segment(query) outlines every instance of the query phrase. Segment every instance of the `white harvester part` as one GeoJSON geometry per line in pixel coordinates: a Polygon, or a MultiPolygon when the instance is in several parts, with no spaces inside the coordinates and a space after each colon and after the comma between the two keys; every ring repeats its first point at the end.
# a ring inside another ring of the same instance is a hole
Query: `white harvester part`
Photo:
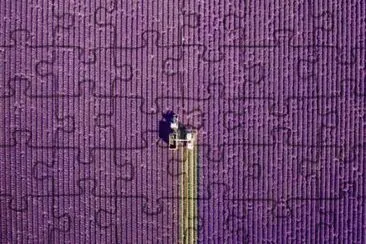
{"type": "Polygon", "coordinates": [[[194,138],[192,134],[193,133],[187,133],[186,137],[187,143],[186,145],[188,150],[193,150],[194,148],[194,138]]]}
{"type": "Polygon", "coordinates": [[[175,116],[174,115],[172,123],[170,125],[171,129],[175,131],[179,129],[179,123],[178,118],[179,117],[175,116]]]}
{"type": "Polygon", "coordinates": [[[177,130],[179,127],[178,122],[172,122],[170,126],[172,128],[170,129],[177,130]]]}
{"type": "Polygon", "coordinates": [[[171,150],[175,150],[178,148],[178,144],[183,144],[189,150],[193,150],[195,146],[196,132],[196,131],[189,130],[185,133],[181,131],[183,129],[179,127],[179,123],[178,118],[177,116],[174,116],[171,123],[170,122],[170,127],[173,131],[169,136],[169,149],[171,150]]]}

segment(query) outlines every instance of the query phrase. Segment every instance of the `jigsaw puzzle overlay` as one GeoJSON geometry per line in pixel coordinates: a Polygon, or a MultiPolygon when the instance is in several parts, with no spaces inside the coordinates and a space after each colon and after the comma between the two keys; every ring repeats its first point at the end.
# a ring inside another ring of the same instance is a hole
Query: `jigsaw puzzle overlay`
{"type": "Polygon", "coordinates": [[[176,113],[183,124],[198,131],[198,197],[185,200],[198,203],[197,226],[187,226],[197,232],[198,241],[204,243],[366,243],[366,12],[365,1],[297,0],[251,1],[247,0],[163,0],[155,1],[121,0],[92,1],[50,0],[0,0],[0,243],[176,243],[180,241],[180,215],[182,160],[159,135],[159,124],[168,110],[176,113]]]}

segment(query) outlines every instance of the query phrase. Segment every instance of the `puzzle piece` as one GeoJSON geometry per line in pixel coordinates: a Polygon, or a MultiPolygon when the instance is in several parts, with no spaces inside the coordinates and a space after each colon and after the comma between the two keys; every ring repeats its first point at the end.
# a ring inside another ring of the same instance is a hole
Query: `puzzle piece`
{"type": "Polygon", "coordinates": [[[244,1],[217,1],[208,3],[202,1],[202,2],[183,0],[181,2],[181,13],[186,16],[195,16],[196,21],[193,25],[190,23],[186,23],[182,28],[182,42],[186,45],[199,45],[205,47],[204,53],[201,56],[204,61],[217,61],[222,60],[223,54],[222,50],[220,50],[222,45],[237,45],[240,41],[240,37],[243,19],[247,13],[247,3],[244,1]]]}
{"type": "MultiPolygon", "coordinates": [[[[279,133],[281,129],[273,129],[272,134],[274,140],[272,145],[258,145],[254,146],[250,145],[245,146],[239,151],[237,146],[230,147],[227,154],[220,163],[214,164],[207,162],[205,169],[200,172],[208,172],[211,181],[218,181],[224,183],[229,187],[226,195],[226,199],[234,199],[240,201],[253,201],[274,202],[289,198],[296,193],[291,191],[293,188],[287,186],[295,182],[300,185],[303,181],[297,174],[298,170],[297,160],[302,160],[296,157],[296,150],[289,147],[283,142],[277,140],[275,135],[279,133]],[[271,164],[263,164],[269,157],[271,157],[271,164]],[[226,161],[226,164],[221,163],[226,161]]],[[[315,185],[310,180],[303,185],[305,195],[315,185]]],[[[208,181],[204,179],[202,184],[208,181]]]]}
{"type": "MultiPolygon", "coordinates": [[[[71,228],[66,232],[60,232],[54,235],[57,239],[54,240],[66,243],[75,241],[76,239],[80,242],[98,242],[109,241],[117,244],[118,240],[115,235],[110,235],[100,227],[98,220],[98,212],[100,208],[103,208],[112,210],[114,206],[114,198],[108,197],[97,197],[96,192],[99,187],[98,184],[105,184],[108,186],[114,184],[108,180],[110,178],[102,176],[99,181],[95,180],[98,178],[94,174],[93,177],[79,178],[75,187],[79,189],[75,191],[80,193],[73,196],[62,195],[56,198],[54,202],[55,213],[64,213],[69,217],[71,228]]],[[[109,176],[112,176],[112,169],[109,176]]]]}
{"type": "MultiPolygon", "coordinates": [[[[21,160],[7,164],[7,159],[0,158],[2,175],[1,179],[6,179],[5,174],[12,175],[12,181],[2,182],[2,186],[0,196],[0,212],[3,219],[9,220],[2,223],[0,231],[2,239],[10,242],[17,241],[26,241],[33,242],[37,241],[54,242],[57,238],[57,234],[68,232],[71,228],[71,223],[70,216],[62,211],[56,211],[54,186],[54,181],[50,178],[34,178],[32,168],[23,163],[33,162],[33,157],[42,158],[44,157],[49,158],[52,156],[46,155],[48,152],[37,151],[26,144],[29,136],[25,131],[19,131],[15,134],[18,145],[13,149],[22,149],[21,155],[15,155],[16,158],[21,158],[21,160]],[[9,171],[9,165],[19,169],[14,172],[9,171]],[[37,220],[37,226],[34,226],[32,221],[28,220],[37,220]]],[[[6,155],[14,157],[11,153],[7,153],[1,152],[1,155],[6,155]]]]}
{"type": "Polygon", "coordinates": [[[132,1],[123,1],[112,0],[103,5],[97,8],[94,15],[96,24],[101,27],[110,28],[114,30],[113,43],[113,47],[118,48],[134,48],[144,46],[145,42],[142,37],[144,32],[148,30],[154,31],[159,33],[161,39],[157,40],[156,41],[157,46],[171,46],[178,45],[182,43],[180,30],[183,21],[189,21],[189,17],[182,16],[179,11],[179,1],[175,0],[169,3],[169,4],[161,2],[151,2],[147,3],[132,1]],[[129,32],[126,30],[133,30],[133,32],[129,32]],[[161,15],[162,12],[166,14],[161,15]]]}
{"type": "Polygon", "coordinates": [[[242,99],[252,97],[263,97],[263,92],[265,84],[264,78],[265,72],[263,65],[250,57],[250,53],[244,47],[228,47],[222,48],[223,53],[220,62],[212,62],[201,60],[205,54],[206,49],[200,46],[186,46],[181,48],[182,51],[180,57],[176,59],[172,58],[168,58],[164,64],[165,72],[175,80],[181,82],[180,87],[184,87],[183,93],[180,98],[196,100],[208,98],[210,84],[220,83],[224,86],[223,91],[223,97],[230,99],[242,99]],[[199,81],[200,86],[193,85],[199,81]],[[195,89],[189,89],[194,86],[198,88],[195,89]],[[257,91],[258,95],[253,93],[252,91],[257,91]]]}
{"type": "Polygon", "coordinates": [[[88,51],[80,49],[64,48],[60,48],[55,51],[50,52],[50,58],[40,61],[36,67],[37,74],[45,79],[49,84],[56,83],[57,85],[57,94],[48,94],[48,96],[63,97],[76,97],[81,93],[80,88],[80,84],[84,82],[92,83],[92,95],[100,97],[110,97],[122,89],[127,84],[131,82],[132,75],[131,72],[131,66],[126,64],[118,67],[115,63],[114,57],[115,53],[112,49],[91,49],[88,51]],[[51,81],[55,79],[55,83],[51,81]]]}
{"type": "Polygon", "coordinates": [[[362,213],[364,208],[361,203],[364,200],[347,198],[345,199],[324,199],[292,200],[288,203],[293,211],[292,220],[288,218],[286,225],[296,225],[296,228],[287,227],[292,230],[288,235],[293,241],[297,241],[301,240],[305,242],[308,241],[313,240],[317,242],[332,242],[342,240],[347,240],[351,239],[357,242],[362,241],[362,236],[350,233],[358,233],[358,231],[362,231],[362,227],[358,225],[358,221],[362,221],[365,217],[362,213]],[[311,236],[307,235],[305,229],[311,230],[314,235],[311,236]],[[347,218],[352,214],[353,218],[347,218]],[[321,208],[316,206],[322,204],[321,208]],[[311,224],[310,227],[304,224],[311,224]],[[336,212],[335,209],[339,209],[336,212]]]}
{"type": "Polygon", "coordinates": [[[4,48],[15,47],[22,43],[27,45],[29,47],[47,47],[48,45],[52,45],[53,39],[53,31],[49,31],[49,26],[44,23],[49,23],[53,24],[55,19],[52,10],[52,4],[47,4],[40,0],[33,1],[30,3],[26,3],[19,1],[15,2],[6,0],[1,2],[0,8],[2,9],[1,14],[2,18],[0,22],[0,47],[4,48]],[[36,18],[39,21],[35,21],[36,18]],[[18,34],[22,33],[22,35],[18,34]]]}
{"type": "Polygon", "coordinates": [[[110,5],[108,1],[102,3],[83,1],[74,2],[70,1],[66,4],[62,1],[56,0],[52,2],[53,15],[55,16],[54,39],[54,45],[58,47],[65,47],[87,52],[91,50],[107,48],[114,46],[116,33],[116,29],[108,25],[103,25],[98,22],[97,15],[98,11],[102,8],[109,8],[110,5]]]}
{"type": "Polygon", "coordinates": [[[204,242],[219,242],[231,243],[238,242],[243,243],[248,240],[249,231],[244,227],[243,216],[239,215],[235,208],[244,209],[246,203],[238,201],[233,201],[225,199],[225,196],[228,189],[225,184],[213,183],[207,187],[208,191],[205,193],[199,192],[199,214],[203,221],[201,228],[199,231],[199,241],[204,242]],[[212,215],[213,211],[219,215],[212,215]]]}
{"type": "Polygon", "coordinates": [[[55,210],[54,204],[51,197],[28,197],[28,206],[21,211],[8,210],[8,204],[4,203],[4,199],[0,196],[0,212],[3,220],[0,229],[2,241],[7,242],[55,242],[59,234],[67,232],[72,228],[70,216],[66,214],[58,214],[55,210]],[[33,220],[37,222],[36,227],[33,223],[33,220]]]}
{"type": "Polygon", "coordinates": [[[134,150],[147,148],[150,143],[145,137],[154,138],[153,141],[158,139],[148,135],[150,130],[152,133],[157,132],[159,118],[161,118],[160,114],[148,116],[141,114],[140,110],[144,105],[144,101],[137,98],[132,98],[114,97],[116,98],[106,99],[107,103],[109,103],[110,107],[100,111],[96,118],[96,125],[101,130],[108,131],[115,142],[106,147],[113,148],[120,150],[134,150]],[[123,117],[125,118],[123,120],[119,120],[119,118],[123,117]]]}
{"type": "Polygon", "coordinates": [[[43,99],[34,99],[27,95],[30,88],[30,81],[24,78],[15,78],[8,81],[8,86],[9,96],[5,96],[0,99],[3,101],[2,106],[2,114],[4,115],[2,118],[2,129],[3,135],[0,140],[1,140],[0,145],[5,146],[10,146],[15,145],[12,134],[13,131],[22,130],[27,130],[33,135],[28,144],[34,147],[46,146],[52,143],[54,133],[59,132],[67,133],[74,129],[73,119],[68,116],[58,117],[55,112],[57,104],[53,98],[43,99]],[[39,123],[32,123],[36,121],[39,123]]]}
{"type": "Polygon", "coordinates": [[[171,57],[166,58],[163,64],[163,71],[169,78],[170,83],[176,88],[169,93],[166,93],[165,97],[163,94],[158,99],[164,98],[171,99],[186,99],[197,100],[207,98],[208,90],[209,83],[214,81],[209,80],[209,76],[206,75],[212,72],[211,66],[213,68],[211,63],[207,62],[202,62],[201,58],[205,50],[201,47],[193,46],[187,47],[182,47],[177,58],[171,57]],[[198,81],[200,84],[197,88],[195,85],[198,81]],[[193,89],[194,86],[197,89],[193,89]]]}
{"type": "Polygon", "coordinates": [[[9,199],[9,208],[16,211],[26,210],[28,207],[28,197],[37,196],[47,196],[47,190],[50,188],[42,188],[40,183],[34,180],[32,176],[32,166],[27,164],[31,163],[44,155],[39,151],[38,152],[29,144],[32,136],[31,132],[26,130],[17,130],[12,133],[12,138],[13,143],[0,147],[1,152],[0,157],[2,175],[1,180],[1,186],[0,195],[9,199]],[[5,177],[5,175],[10,175],[13,177],[9,178],[5,177]]]}
{"type": "Polygon", "coordinates": [[[50,178],[54,180],[55,184],[54,194],[58,197],[74,197],[82,195],[84,192],[84,188],[80,186],[80,181],[84,179],[92,179],[84,182],[91,183],[94,185],[89,186],[95,197],[110,197],[117,193],[119,181],[130,181],[134,179],[136,172],[135,165],[129,160],[125,158],[123,154],[117,152],[112,148],[97,148],[90,152],[91,161],[87,162],[80,162],[80,151],[70,148],[59,148],[55,147],[55,159],[51,162],[47,162],[39,160],[33,163],[32,173],[36,179],[46,179],[50,178]]]}
{"type": "Polygon", "coordinates": [[[60,131],[56,137],[58,141],[57,148],[66,148],[78,151],[78,162],[87,164],[93,162],[92,150],[100,148],[115,148],[111,146],[115,143],[112,131],[98,126],[98,115],[103,111],[108,113],[110,105],[108,100],[94,96],[95,85],[94,81],[85,80],[78,83],[78,92],[76,92],[71,89],[71,94],[77,94],[77,96],[58,98],[58,104],[56,113],[60,117],[72,117],[75,123],[75,128],[67,133],[60,131]],[[85,123],[85,116],[89,116],[88,123],[85,123]]]}
{"type": "Polygon", "coordinates": [[[132,197],[130,198],[140,197],[144,200],[143,211],[147,214],[158,214],[165,211],[164,206],[165,202],[176,201],[180,199],[179,191],[181,182],[179,177],[169,174],[168,169],[168,163],[162,163],[158,165],[157,162],[168,162],[168,156],[164,152],[169,148],[159,146],[159,144],[156,143],[152,144],[148,144],[148,147],[142,150],[133,150],[135,156],[131,158],[131,162],[135,169],[135,173],[134,178],[130,181],[118,181],[117,189],[120,189],[119,194],[126,197],[132,197]],[[156,172],[153,174],[150,172],[156,172]]]}
{"type": "Polygon", "coordinates": [[[286,105],[286,111],[283,116],[282,125],[290,129],[290,132],[286,138],[288,144],[295,147],[337,147],[337,139],[334,132],[339,124],[339,118],[337,113],[336,100],[331,98],[321,99],[298,99],[289,99],[286,105]],[[297,128],[307,128],[307,133],[301,133],[304,131],[297,128]],[[311,110],[307,109],[310,107],[315,108],[311,110]]]}
{"type": "Polygon", "coordinates": [[[363,7],[363,2],[356,0],[351,1],[346,3],[348,4],[340,3],[332,4],[331,1],[308,1],[314,18],[324,19],[321,26],[317,27],[319,29],[316,33],[316,43],[320,46],[355,47],[366,47],[364,27],[365,25],[363,7]],[[335,22],[339,19],[346,19],[350,21],[335,22]]]}
{"type": "Polygon", "coordinates": [[[109,210],[101,207],[96,216],[97,218],[97,223],[101,229],[108,233],[108,236],[116,237],[115,242],[118,243],[135,243],[143,241],[169,243],[178,242],[179,234],[179,208],[178,201],[164,201],[163,207],[164,211],[158,214],[153,214],[147,215],[143,210],[146,203],[146,198],[137,196],[126,198],[117,196],[113,202],[113,208],[109,210]],[[135,232],[140,229],[144,229],[147,232],[135,232]],[[127,213],[133,213],[132,215],[127,213]]]}
{"type": "Polygon", "coordinates": [[[4,99],[15,95],[14,84],[12,83],[16,80],[22,80],[29,83],[24,89],[23,94],[29,96],[34,96],[42,94],[42,92],[48,92],[52,91],[51,80],[46,83],[38,73],[37,66],[40,61],[47,57],[43,52],[39,52],[40,49],[35,47],[30,47],[27,43],[27,39],[29,39],[29,33],[24,30],[18,30],[13,33],[13,38],[17,38],[15,45],[1,49],[0,54],[0,68],[5,72],[1,72],[0,79],[0,97],[4,97],[4,99]],[[23,62],[20,67],[19,62],[23,62]]]}
{"type": "Polygon", "coordinates": [[[164,67],[165,59],[172,58],[177,58],[179,54],[180,48],[170,48],[157,46],[157,41],[159,38],[159,33],[155,31],[146,31],[142,35],[144,46],[136,48],[131,48],[115,49],[115,66],[120,67],[128,66],[131,67],[131,75],[129,81],[124,83],[115,85],[113,94],[117,97],[136,97],[144,99],[144,106],[141,108],[144,113],[151,114],[159,112],[154,101],[161,96],[168,97],[180,97],[182,93],[188,90],[186,86],[182,81],[178,83],[176,79],[166,74],[164,67]],[[140,57],[150,64],[148,67],[139,62],[134,62],[140,57]],[[150,93],[157,87],[159,87],[158,92],[150,93]]]}
{"type": "Polygon", "coordinates": [[[273,113],[277,114],[286,113],[284,110],[286,99],[299,98],[314,98],[339,97],[343,95],[346,86],[345,81],[348,77],[347,71],[348,66],[341,65],[336,62],[338,54],[336,49],[302,48],[289,47],[288,32],[282,32],[281,41],[278,46],[271,48],[265,48],[261,49],[255,48],[249,48],[240,50],[241,54],[241,63],[249,67],[256,67],[253,71],[248,73],[248,81],[254,81],[238,88],[241,96],[249,99],[262,98],[267,98],[273,100],[273,113]],[[334,69],[326,69],[327,65],[331,62],[334,69]]]}

